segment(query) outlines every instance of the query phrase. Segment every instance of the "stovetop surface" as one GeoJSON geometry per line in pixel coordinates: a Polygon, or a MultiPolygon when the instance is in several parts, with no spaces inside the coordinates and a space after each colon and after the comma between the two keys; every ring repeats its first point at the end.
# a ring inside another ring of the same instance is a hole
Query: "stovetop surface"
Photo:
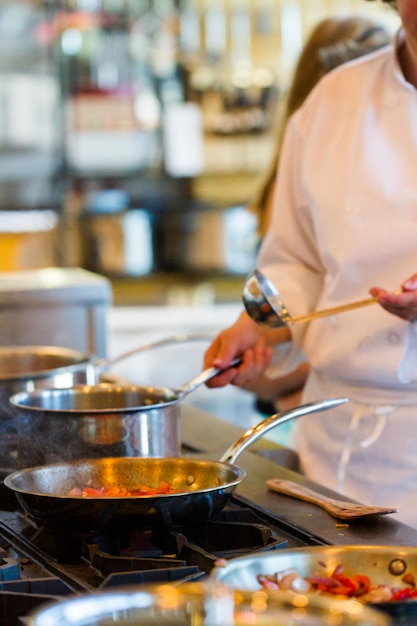
{"type": "MultiPolygon", "coordinates": [[[[46,601],[59,600],[73,594],[92,593],[127,585],[159,582],[178,584],[206,578],[218,559],[228,559],[246,554],[255,554],[260,551],[319,545],[417,545],[417,531],[390,519],[356,524],[340,524],[319,507],[270,492],[265,487],[266,479],[276,477],[295,479],[310,486],[302,477],[250,451],[244,453],[238,463],[247,471],[248,476],[231,498],[223,511],[205,524],[169,529],[163,532],[159,529],[125,533],[109,536],[67,537],[37,527],[17,508],[14,496],[0,487],[0,625],[5,626],[22,626],[29,611],[46,601]]],[[[239,433],[207,414],[192,409],[183,411],[183,427],[187,439],[186,443],[192,451],[205,450],[204,454],[212,458],[217,457],[213,450],[219,441],[232,441],[239,433]]],[[[402,626],[417,622],[397,621],[402,626]]]]}
{"type": "Polygon", "coordinates": [[[4,626],[17,626],[23,623],[25,614],[44,601],[59,600],[72,594],[97,592],[123,586],[157,583],[179,584],[204,579],[214,566],[216,561],[259,552],[315,544],[309,535],[280,526],[278,521],[274,522],[236,498],[232,498],[222,513],[202,524],[122,532],[115,534],[93,534],[86,536],[70,536],[45,528],[39,528],[20,510],[0,510],[0,616],[4,616],[0,623],[4,626]]]}

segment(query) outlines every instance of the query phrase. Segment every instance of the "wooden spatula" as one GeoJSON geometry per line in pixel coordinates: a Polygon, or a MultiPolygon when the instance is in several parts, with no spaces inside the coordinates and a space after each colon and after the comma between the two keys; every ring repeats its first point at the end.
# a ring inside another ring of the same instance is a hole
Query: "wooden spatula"
{"type": "Polygon", "coordinates": [[[338,519],[345,520],[352,520],[364,517],[383,515],[396,512],[396,509],[370,506],[355,503],[347,501],[337,500],[321,494],[309,488],[300,485],[292,481],[280,479],[271,479],[266,481],[268,488],[276,492],[291,496],[298,499],[315,504],[326,510],[329,514],[338,519]]]}

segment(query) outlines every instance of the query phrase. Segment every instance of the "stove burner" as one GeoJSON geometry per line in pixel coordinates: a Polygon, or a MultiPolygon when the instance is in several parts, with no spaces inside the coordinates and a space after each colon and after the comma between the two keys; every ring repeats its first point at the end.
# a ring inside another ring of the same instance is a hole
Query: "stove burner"
{"type": "Polygon", "coordinates": [[[86,536],[73,536],[36,525],[20,511],[2,508],[0,512],[0,623],[4,626],[18,626],[22,622],[13,616],[23,617],[41,602],[60,599],[74,593],[88,593],[123,586],[165,582],[178,584],[201,579],[207,576],[218,559],[228,559],[246,554],[297,546],[309,543],[279,521],[271,519],[250,505],[233,498],[223,511],[205,523],[164,529],[126,531],[109,534],[93,534],[86,536]]]}

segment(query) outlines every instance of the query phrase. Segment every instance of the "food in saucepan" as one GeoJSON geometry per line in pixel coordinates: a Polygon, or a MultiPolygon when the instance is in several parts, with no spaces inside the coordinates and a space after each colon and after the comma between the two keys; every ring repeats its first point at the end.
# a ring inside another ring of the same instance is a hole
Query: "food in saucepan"
{"type": "Polygon", "coordinates": [[[75,487],[68,491],[66,495],[70,497],[96,498],[97,497],[125,497],[148,496],[179,493],[180,491],[172,488],[170,483],[166,481],[160,481],[160,483],[155,487],[143,484],[134,489],[128,489],[124,486],[116,485],[109,487],[94,487],[87,485],[81,488],[75,487]]]}
{"type": "Polygon", "coordinates": [[[270,574],[258,574],[257,579],[262,587],[271,591],[293,591],[297,593],[315,593],[321,595],[332,595],[347,598],[354,598],[365,603],[393,602],[417,598],[416,580],[411,572],[405,573],[401,580],[401,586],[390,586],[372,581],[368,575],[357,573],[348,576],[345,572],[343,565],[339,564],[330,574],[326,573],[322,575],[302,576],[293,568],[287,569],[270,574]]]}

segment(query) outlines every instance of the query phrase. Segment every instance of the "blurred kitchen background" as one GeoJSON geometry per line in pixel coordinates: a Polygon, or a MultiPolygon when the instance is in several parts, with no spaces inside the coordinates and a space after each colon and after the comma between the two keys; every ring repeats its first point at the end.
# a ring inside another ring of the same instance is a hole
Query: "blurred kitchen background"
{"type": "MultiPolygon", "coordinates": [[[[105,278],[111,287],[106,344],[97,350],[114,355],[137,344],[182,332],[215,332],[232,321],[240,307],[240,296],[244,278],[254,265],[258,245],[257,220],[247,207],[273,152],[280,109],[291,72],[306,35],[318,20],[330,14],[356,12],[374,15],[394,30],[398,22],[394,12],[380,3],[353,0],[0,0],[0,272],[3,278],[10,272],[54,268],[81,268],[105,278]]],[[[190,359],[179,355],[178,350],[159,352],[156,360],[142,355],[136,379],[174,386],[184,383],[200,370],[203,346],[197,342],[185,350],[190,359]]],[[[251,415],[253,401],[245,392],[203,389],[192,398],[227,418],[241,422],[241,414],[251,415]]],[[[7,301],[8,280],[0,300],[7,301]]],[[[1,342],[17,342],[8,335],[1,342]]]]}

